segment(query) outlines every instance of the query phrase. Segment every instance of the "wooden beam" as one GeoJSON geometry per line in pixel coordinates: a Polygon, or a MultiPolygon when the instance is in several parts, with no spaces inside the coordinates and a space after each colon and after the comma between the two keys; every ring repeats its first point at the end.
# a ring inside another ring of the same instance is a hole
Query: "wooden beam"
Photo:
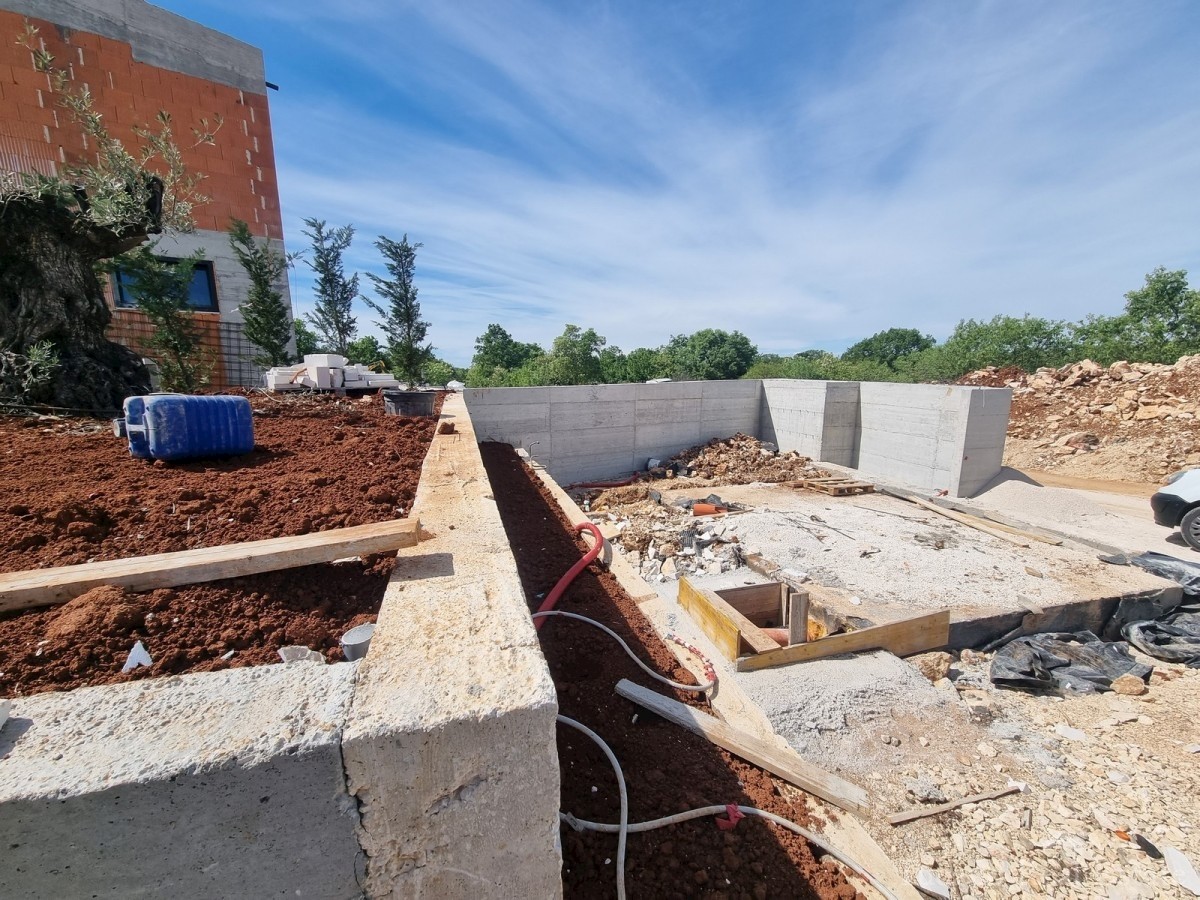
{"type": "Polygon", "coordinates": [[[741,654],[741,644],[743,640],[756,654],[778,649],[779,644],[714,592],[694,586],[685,576],[679,579],[678,596],[680,605],[689,613],[727,658],[735,661],[741,654]]]}
{"type": "Polygon", "coordinates": [[[102,585],[117,585],[140,591],[223,579],[337,560],[345,557],[392,551],[418,544],[420,520],[410,518],[306,534],[70,566],[0,574],[0,613],[64,602],[102,585]]]}
{"type": "Polygon", "coordinates": [[[995,799],[1019,792],[1023,789],[1015,784],[1004,789],[967,796],[942,804],[890,815],[886,820],[893,826],[907,822],[935,815],[952,810],[967,804],[995,799]]]}
{"type": "Polygon", "coordinates": [[[749,733],[733,727],[701,711],[622,678],[616,686],[617,693],[667,720],[707,739],[718,746],[806,791],[845,809],[865,814],[869,812],[869,799],[865,790],[807,762],[793,751],[769,744],[749,733]]]}
{"type": "Polygon", "coordinates": [[[751,671],[791,663],[827,657],[844,653],[873,649],[886,649],[898,656],[910,655],[945,646],[949,638],[949,609],[900,621],[827,637],[811,642],[792,646],[737,659],[737,672],[751,671]]]}
{"type": "Polygon", "coordinates": [[[1029,548],[1028,538],[1021,535],[1008,533],[1016,529],[1008,529],[1008,526],[1001,526],[1008,531],[993,526],[999,523],[986,524],[983,520],[956,512],[937,505],[910,493],[890,488],[884,488],[883,491],[889,495],[905,500],[942,516],[1000,539],[1024,548],[1029,548]]]}

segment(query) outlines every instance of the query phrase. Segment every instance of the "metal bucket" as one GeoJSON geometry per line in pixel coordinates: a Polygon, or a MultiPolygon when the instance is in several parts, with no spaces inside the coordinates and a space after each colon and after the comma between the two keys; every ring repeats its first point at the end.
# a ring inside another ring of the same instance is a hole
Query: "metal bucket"
{"type": "Polygon", "coordinates": [[[434,409],[436,393],[432,391],[413,391],[383,390],[383,396],[385,413],[389,415],[412,416],[434,416],[434,409]]]}

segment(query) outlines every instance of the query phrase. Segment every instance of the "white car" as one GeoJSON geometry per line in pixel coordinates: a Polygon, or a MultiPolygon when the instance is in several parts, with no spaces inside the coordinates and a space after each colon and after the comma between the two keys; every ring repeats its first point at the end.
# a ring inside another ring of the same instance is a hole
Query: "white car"
{"type": "Polygon", "coordinates": [[[1180,528],[1183,540],[1194,550],[1200,550],[1200,468],[1176,472],[1168,478],[1167,485],[1151,497],[1151,505],[1156,523],[1169,528],[1180,528]]]}

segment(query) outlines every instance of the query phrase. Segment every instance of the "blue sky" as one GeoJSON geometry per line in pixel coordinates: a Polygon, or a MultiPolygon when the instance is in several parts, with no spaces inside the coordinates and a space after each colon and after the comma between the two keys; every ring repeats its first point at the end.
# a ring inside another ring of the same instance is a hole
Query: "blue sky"
{"type": "MultiPolygon", "coordinates": [[[[836,351],[885,327],[916,327],[943,340],[961,318],[1028,313],[1061,318],[1115,312],[1155,265],[1190,269],[1200,285],[1200,65],[1200,6],[1187,0],[1153,2],[746,2],[395,2],[391,0],[160,0],[160,5],[263,48],[268,79],[282,86],[270,99],[287,244],[301,250],[303,217],[355,224],[359,236],[346,262],[357,270],[383,272],[371,242],[379,234],[422,242],[416,280],[437,353],[458,365],[470,362],[474,339],[495,321],[521,340],[548,344],[568,322],[593,328],[626,351],[708,327],[741,330],[765,352],[789,354],[816,346],[836,351]]],[[[301,314],[311,308],[311,286],[302,268],[292,273],[293,304],[301,314]]],[[[372,312],[360,303],[359,326],[373,332],[372,312]]]]}

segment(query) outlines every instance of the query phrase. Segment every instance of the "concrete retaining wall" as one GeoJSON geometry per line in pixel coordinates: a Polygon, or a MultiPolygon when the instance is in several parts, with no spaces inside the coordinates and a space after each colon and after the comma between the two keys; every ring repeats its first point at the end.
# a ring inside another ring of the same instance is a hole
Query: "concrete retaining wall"
{"type": "Polygon", "coordinates": [[[716,437],[726,437],[739,431],[757,435],[760,425],[761,382],[751,380],[529,388],[468,389],[463,393],[479,440],[496,440],[524,448],[562,484],[622,475],[645,468],[648,458],[666,456],[716,437]]]}
{"type": "Polygon", "coordinates": [[[502,441],[524,448],[561,483],[606,479],[643,469],[649,457],[665,457],[710,439],[745,432],[824,462],[861,470],[864,477],[897,482],[923,490],[947,490],[956,497],[973,494],[1000,471],[1011,396],[1010,390],[953,386],[770,379],[754,380],[570,387],[468,389],[464,395],[481,439],[502,441]]]}
{"type": "Polygon", "coordinates": [[[0,897],[198,898],[229,897],[400,898],[561,897],[555,689],[536,639],[506,536],[461,398],[450,397],[442,414],[455,420],[457,433],[433,437],[414,505],[427,539],[402,553],[385,596],[369,655],[360,663],[274,665],[180,676],[17,698],[0,733],[0,897]]]}

